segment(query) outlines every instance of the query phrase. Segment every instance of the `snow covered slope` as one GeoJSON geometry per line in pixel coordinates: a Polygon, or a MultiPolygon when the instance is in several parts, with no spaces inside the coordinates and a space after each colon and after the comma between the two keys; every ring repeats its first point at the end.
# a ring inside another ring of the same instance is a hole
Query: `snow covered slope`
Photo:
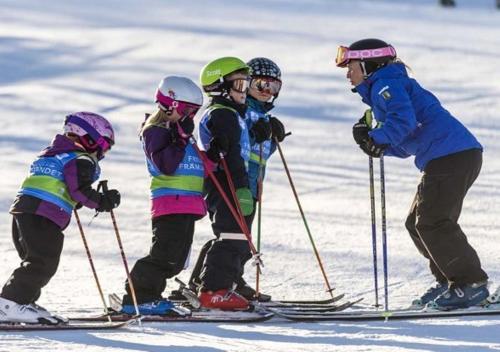
{"type": "MultiPolygon", "coordinates": [[[[0,180],[0,280],[3,284],[19,261],[10,239],[11,218],[7,211],[34,157],[60,129],[65,114],[79,110],[99,111],[116,125],[117,144],[102,163],[103,177],[122,192],[122,203],[116,214],[130,264],[145,254],[150,246],[149,181],[136,131],[144,113],[150,111],[157,83],[167,74],[184,74],[197,81],[200,68],[215,57],[231,55],[247,60],[257,56],[269,56],[282,67],[284,84],[274,112],[294,134],[282,144],[310,226],[332,284],[351,298],[365,297],[365,302],[373,304],[373,285],[367,159],[352,142],[351,127],[365,109],[358,96],[351,93],[343,70],[334,67],[336,47],[366,37],[379,37],[393,44],[421,84],[436,93],[446,107],[474,132],[485,148],[483,172],[465,201],[461,223],[493,281],[500,282],[498,235],[500,231],[500,117],[500,11],[495,10],[493,0],[459,1],[456,9],[441,9],[434,0],[336,0],[172,1],[150,0],[68,1],[0,0],[0,180]]],[[[0,334],[0,351],[28,351],[43,343],[46,351],[256,351],[368,351],[430,351],[500,349],[500,318],[356,324],[292,324],[276,320],[259,325],[189,324],[148,325],[143,333],[138,329],[109,333],[42,333],[0,334]]],[[[277,153],[271,160],[265,186],[262,248],[265,264],[261,287],[276,298],[327,297],[322,279],[277,153]]],[[[386,159],[390,307],[402,307],[433,283],[424,260],[418,254],[404,228],[404,220],[420,176],[411,160],[386,159]]],[[[58,273],[44,290],[39,304],[63,314],[100,310],[100,302],[75,223],[66,230],[65,246],[58,273]]],[[[109,216],[102,214],[88,226],[92,213],[86,209],[80,212],[104,291],[122,293],[125,276],[109,216]]],[[[192,256],[194,261],[202,244],[212,237],[208,219],[198,222],[192,256]]],[[[248,267],[247,281],[254,282],[254,270],[248,267]]],[[[189,271],[180,276],[187,280],[189,271]]]]}

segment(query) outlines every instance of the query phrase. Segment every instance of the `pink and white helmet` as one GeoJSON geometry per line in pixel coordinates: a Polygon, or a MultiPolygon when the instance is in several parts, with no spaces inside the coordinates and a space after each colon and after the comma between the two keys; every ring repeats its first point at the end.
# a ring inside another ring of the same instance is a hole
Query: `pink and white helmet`
{"type": "Polygon", "coordinates": [[[110,149],[115,142],[114,130],[108,120],[102,116],[91,112],[77,112],[66,116],[64,124],[64,133],[70,133],[79,136],[80,141],[87,151],[91,152],[98,151],[98,158],[102,158],[104,153],[110,149]]]}
{"type": "Polygon", "coordinates": [[[156,94],[156,101],[163,110],[174,109],[182,116],[188,116],[193,118],[196,113],[203,103],[203,95],[201,89],[189,78],[177,76],[167,76],[159,84],[156,94]]]}

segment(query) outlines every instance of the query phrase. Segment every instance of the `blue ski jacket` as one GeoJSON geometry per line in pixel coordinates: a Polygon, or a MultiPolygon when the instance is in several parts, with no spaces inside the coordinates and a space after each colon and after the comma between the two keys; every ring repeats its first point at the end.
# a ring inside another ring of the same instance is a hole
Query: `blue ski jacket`
{"type": "MultiPolygon", "coordinates": [[[[259,160],[260,158],[260,144],[255,142],[251,137],[250,139],[251,147],[248,171],[249,181],[249,186],[253,196],[256,200],[258,197],[259,160]]],[[[264,104],[249,96],[247,98],[248,108],[245,115],[245,121],[249,131],[252,127],[259,119],[264,119],[265,121],[269,121],[269,115],[266,113],[271,109],[267,109],[264,104]]],[[[276,146],[274,142],[270,140],[262,141],[262,178],[265,177],[266,164],[271,155],[276,151],[276,146]]]]}
{"type": "Polygon", "coordinates": [[[415,155],[415,164],[422,172],[429,161],[465,150],[474,149],[482,149],[481,145],[468,129],[448,112],[434,95],[420,86],[416,80],[409,78],[404,63],[392,63],[378,70],[356,87],[356,91],[360,94],[364,103],[370,106],[379,126],[368,133],[376,144],[387,146],[383,154],[404,158],[415,155]]]}

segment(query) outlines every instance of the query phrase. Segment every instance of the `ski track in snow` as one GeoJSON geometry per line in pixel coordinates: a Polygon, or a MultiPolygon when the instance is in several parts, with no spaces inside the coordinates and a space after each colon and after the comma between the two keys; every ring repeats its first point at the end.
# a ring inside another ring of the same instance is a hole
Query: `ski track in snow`
{"type": "MultiPolygon", "coordinates": [[[[3,284],[19,261],[10,239],[11,218],[7,211],[35,155],[59,132],[65,114],[78,110],[96,111],[110,118],[116,128],[117,144],[102,163],[102,176],[121,192],[123,201],[116,215],[130,266],[147,252],[150,245],[149,182],[137,129],[145,113],[151,110],[156,85],[166,74],[182,74],[197,80],[200,67],[218,56],[235,55],[247,60],[256,56],[269,56],[282,67],[284,84],[274,112],[293,133],[282,146],[314,238],[332,285],[349,299],[364,297],[366,305],[374,302],[367,159],[351,141],[351,127],[365,109],[358,96],[350,93],[344,71],[333,66],[337,45],[350,43],[364,37],[381,37],[394,45],[421,85],[433,91],[450,111],[474,132],[485,148],[483,170],[465,201],[461,225],[479,254],[491,280],[499,284],[498,249],[500,202],[500,117],[500,72],[497,65],[500,54],[500,12],[494,9],[493,0],[457,0],[457,9],[441,9],[435,0],[255,0],[250,3],[227,0],[203,1],[87,1],[83,3],[72,1],[1,0],[0,7],[0,151],[2,158],[0,197],[0,279],[3,284]]],[[[277,318],[262,324],[145,324],[144,331],[137,327],[111,332],[52,332],[0,333],[0,351],[258,351],[467,351],[500,350],[500,317],[395,322],[345,323],[292,323],[277,318]]],[[[265,266],[260,287],[277,298],[325,298],[324,284],[277,152],[270,162],[265,182],[262,249],[265,266]]],[[[425,261],[418,254],[404,228],[404,220],[420,177],[412,159],[385,158],[388,237],[390,307],[403,307],[433,283],[425,261]]],[[[61,314],[92,313],[102,309],[77,228],[73,222],[66,231],[65,245],[58,273],[44,290],[39,304],[61,314]]],[[[82,209],[81,217],[104,291],[122,294],[125,274],[108,214],[101,214],[88,225],[93,213],[82,209]]],[[[212,237],[208,219],[197,222],[192,262],[201,246],[212,237]]],[[[251,284],[255,280],[254,269],[248,265],[246,277],[251,284]]],[[[179,276],[187,281],[189,271],[179,276]]],[[[378,271],[382,273],[381,252],[378,271]]],[[[168,289],[177,287],[169,281],[168,289]]],[[[377,171],[376,193],[379,187],[377,171]]]]}

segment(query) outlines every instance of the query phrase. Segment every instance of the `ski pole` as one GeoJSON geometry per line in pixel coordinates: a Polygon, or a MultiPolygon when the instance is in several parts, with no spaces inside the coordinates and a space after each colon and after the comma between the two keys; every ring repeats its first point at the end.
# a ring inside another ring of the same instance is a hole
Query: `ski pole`
{"type": "MultiPolygon", "coordinates": [[[[181,136],[188,139],[202,161],[209,177],[219,192],[227,206],[246,238],[253,256],[257,256],[256,265],[259,271],[261,271],[260,265],[262,262],[256,249],[252,242],[251,234],[239,207],[239,203],[235,197],[235,202],[238,207],[238,213],[232,205],[217,179],[210,168],[205,156],[198,147],[196,139],[191,135],[185,133],[179,123],[177,123],[177,128],[181,136]]],[[[228,182],[233,180],[231,179],[227,169],[226,174],[228,182]]],[[[225,162],[223,155],[221,152],[221,161],[225,162]]]]}
{"type": "MultiPolygon", "coordinates": [[[[262,143],[259,143],[259,163],[257,185],[257,202],[258,206],[257,229],[257,251],[260,252],[261,230],[262,199],[263,189],[263,150],[262,143]]],[[[256,274],[256,291],[255,295],[258,299],[259,293],[260,273],[257,267],[256,274]]]]}
{"type": "Polygon", "coordinates": [[[235,188],[231,175],[230,175],[228,166],[223,154],[221,153],[220,157],[220,161],[223,167],[231,194],[235,203],[237,212],[240,219],[241,226],[243,226],[246,233],[250,234],[250,232],[247,225],[239,202],[237,197],[235,188]]]}
{"type": "Polygon", "coordinates": [[[369,155],[369,168],[370,190],[371,219],[372,241],[373,262],[374,278],[375,300],[375,307],[379,307],[378,286],[378,278],[377,255],[377,246],[376,223],[375,205],[374,184],[374,173],[373,158],[369,155]]]}
{"type": "MultiPolygon", "coordinates": [[[[223,167],[230,190],[238,212],[239,213],[241,226],[246,234],[249,244],[253,246],[251,239],[251,234],[244,217],[243,214],[240,203],[237,197],[234,184],[231,175],[230,175],[228,166],[223,154],[221,152],[220,156],[223,167]]],[[[260,253],[254,248],[255,253],[252,252],[255,258],[257,257],[254,263],[256,266],[258,272],[262,270],[260,267],[262,263],[260,257],[260,253]]]]}
{"type": "Polygon", "coordinates": [[[212,181],[223,199],[238,225],[245,235],[250,247],[250,249],[253,255],[257,254],[256,249],[251,240],[250,232],[249,232],[245,221],[241,222],[239,215],[233,206],[230,201],[216,177],[210,168],[208,162],[196,143],[194,137],[190,136],[189,140],[191,144],[201,159],[209,177],[212,181]]]}
{"type": "Polygon", "coordinates": [[[112,322],[111,318],[108,311],[107,306],[101,286],[99,281],[95,267],[93,261],[83,229],[78,213],[76,209],[73,209],[75,217],[81,236],[83,242],[87,257],[89,261],[94,278],[96,283],[101,300],[103,304],[104,310],[107,316],[108,322],[112,322]]]}
{"type": "Polygon", "coordinates": [[[319,253],[317,249],[311,233],[303,210],[295,187],[289,170],[281,147],[279,142],[275,136],[273,141],[275,142],[285,169],[289,182],[297,203],[303,221],[308,235],[313,248],[314,253],[316,257],[327,287],[327,290],[333,299],[333,292],[332,294],[333,289],[331,287],[325,271],[319,253]]]}
{"type": "MultiPolygon", "coordinates": [[[[131,277],[126,257],[124,251],[116,220],[113,210],[111,208],[110,214],[115,232],[122,259],[126,273],[129,286],[132,297],[137,318],[140,317],[137,300],[135,291],[131,277]]],[[[104,192],[108,191],[107,180],[103,180],[98,183],[102,188],[104,192]]],[[[140,319],[138,319],[140,325],[142,325],[140,319]]]]}
{"type": "Polygon", "coordinates": [[[381,209],[382,231],[382,240],[383,254],[384,276],[384,284],[385,304],[385,308],[386,312],[389,308],[388,303],[388,272],[387,249],[386,219],[385,193],[385,176],[384,165],[383,152],[380,157],[380,172],[381,194],[381,209]]]}
{"type": "Polygon", "coordinates": [[[245,234],[247,238],[249,245],[254,248],[252,252],[254,256],[257,256],[255,263],[257,270],[261,271],[260,265],[261,261],[259,256],[259,252],[255,248],[251,240],[251,234],[242,211],[240,203],[237,197],[235,187],[226,161],[223,154],[220,152],[220,161],[223,167],[231,194],[232,194],[233,200],[236,206],[236,209],[240,218],[240,226],[245,234]]]}

